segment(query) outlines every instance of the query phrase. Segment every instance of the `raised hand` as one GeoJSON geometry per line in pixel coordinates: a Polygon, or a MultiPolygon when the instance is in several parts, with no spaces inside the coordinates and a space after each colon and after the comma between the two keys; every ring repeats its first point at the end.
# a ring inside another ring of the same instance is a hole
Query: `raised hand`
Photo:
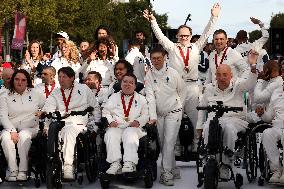
{"type": "Polygon", "coordinates": [[[151,20],[155,20],[156,19],[152,13],[147,9],[146,8],[143,12],[143,16],[150,22],[151,20]]]}
{"type": "Polygon", "coordinates": [[[253,17],[250,17],[250,19],[253,23],[258,25],[262,27],[263,25],[263,24],[260,20],[253,17]]]}
{"type": "Polygon", "coordinates": [[[257,60],[259,55],[259,53],[254,50],[250,50],[248,54],[248,63],[252,65],[253,65],[257,64],[257,60]]]}
{"type": "Polygon", "coordinates": [[[211,10],[211,15],[215,17],[218,17],[219,13],[220,13],[221,7],[219,4],[220,3],[215,3],[217,4],[214,4],[211,10]]]}

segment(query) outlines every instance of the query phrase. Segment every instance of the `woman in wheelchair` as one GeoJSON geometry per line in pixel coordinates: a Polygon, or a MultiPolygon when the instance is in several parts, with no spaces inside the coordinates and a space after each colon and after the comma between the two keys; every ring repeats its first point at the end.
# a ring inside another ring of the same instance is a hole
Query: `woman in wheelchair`
{"type": "MultiPolygon", "coordinates": [[[[94,108],[93,115],[92,119],[96,122],[99,122],[101,116],[100,109],[95,96],[89,88],[84,84],[80,84],[75,81],[75,74],[74,70],[70,67],[63,67],[58,70],[58,77],[60,88],[55,89],[52,93],[48,98],[43,108],[43,112],[51,113],[55,111],[59,111],[61,115],[73,111],[82,111],[90,106],[94,108]]],[[[62,147],[64,163],[63,164],[63,173],[64,179],[70,180],[74,180],[74,150],[77,136],[81,133],[87,130],[87,126],[89,119],[87,115],[85,116],[71,116],[63,120],[65,124],[58,136],[63,140],[63,147],[62,147]]],[[[96,127],[92,129],[96,132],[96,127]]]]}
{"type": "Polygon", "coordinates": [[[283,107],[284,101],[284,96],[283,87],[282,87],[275,90],[271,97],[270,102],[265,112],[264,109],[258,111],[257,113],[263,121],[268,122],[272,122],[272,128],[265,129],[262,136],[262,140],[265,151],[269,160],[270,171],[273,173],[269,181],[271,183],[277,183],[284,184],[283,158],[281,163],[280,160],[280,153],[278,147],[278,141],[281,141],[282,146],[284,143],[284,105],[283,107]]]}
{"type": "Polygon", "coordinates": [[[137,77],[133,74],[130,73],[123,76],[121,83],[121,91],[112,95],[106,103],[102,112],[102,116],[106,118],[109,124],[105,134],[104,139],[106,145],[107,157],[106,161],[111,163],[110,167],[105,173],[113,175],[123,172],[124,173],[130,173],[136,171],[136,166],[138,162],[138,155],[139,139],[147,134],[140,129],[149,121],[148,105],[145,97],[135,92],[137,81],[137,77]],[[124,154],[122,159],[121,146],[121,141],[123,145],[124,154]],[[122,168],[121,161],[123,159],[123,166],[122,168]]]}
{"type": "Polygon", "coordinates": [[[17,70],[12,76],[10,83],[10,87],[9,92],[1,97],[0,110],[0,121],[2,124],[4,129],[2,132],[0,137],[3,150],[8,163],[8,166],[10,173],[6,178],[7,181],[22,181],[27,180],[28,162],[28,154],[31,144],[31,139],[37,135],[38,129],[38,119],[35,115],[38,110],[44,105],[45,100],[43,96],[41,95],[33,88],[32,83],[30,76],[27,71],[23,70],[17,70]],[[16,151],[18,151],[19,157],[19,167],[17,161],[16,151]]]}

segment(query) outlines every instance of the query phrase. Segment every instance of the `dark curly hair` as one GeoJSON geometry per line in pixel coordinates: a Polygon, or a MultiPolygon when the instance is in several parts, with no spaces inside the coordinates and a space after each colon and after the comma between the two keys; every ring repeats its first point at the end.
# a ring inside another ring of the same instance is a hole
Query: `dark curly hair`
{"type": "Polygon", "coordinates": [[[14,93],[15,92],[15,88],[14,81],[17,74],[20,73],[24,74],[27,80],[27,88],[33,88],[32,80],[29,73],[25,70],[23,69],[19,69],[21,70],[16,70],[13,74],[10,81],[10,89],[9,89],[11,93],[14,93]]]}

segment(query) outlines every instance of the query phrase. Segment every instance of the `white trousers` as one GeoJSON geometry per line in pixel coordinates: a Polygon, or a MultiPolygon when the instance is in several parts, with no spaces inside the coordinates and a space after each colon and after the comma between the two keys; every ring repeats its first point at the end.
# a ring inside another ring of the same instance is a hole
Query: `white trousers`
{"type": "MultiPolygon", "coordinates": [[[[280,158],[280,154],[277,144],[280,139],[282,146],[284,143],[284,130],[279,128],[269,128],[263,131],[262,140],[264,148],[267,154],[267,156],[270,162],[270,167],[272,172],[278,171],[282,171],[282,167],[281,166],[279,156],[280,158]]],[[[283,162],[284,164],[284,161],[283,162]]]]}
{"type": "Polygon", "coordinates": [[[87,127],[83,126],[84,125],[71,124],[69,125],[65,125],[59,133],[59,140],[62,141],[63,141],[62,152],[63,150],[64,165],[73,165],[74,157],[74,151],[76,143],[76,139],[79,134],[79,133],[83,132],[87,130],[87,127]]]}
{"type": "Polygon", "coordinates": [[[187,90],[187,96],[185,100],[184,111],[190,119],[193,125],[194,129],[194,143],[197,144],[198,144],[198,136],[196,130],[197,121],[198,117],[198,110],[195,108],[198,106],[199,102],[199,87],[197,83],[198,82],[186,82],[187,90]]]}
{"type": "Polygon", "coordinates": [[[8,167],[11,173],[12,172],[20,170],[18,171],[28,171],[28,154],[31,144],[31,139],[35,137],[38,131],[38,128],[24,128],[18,132],[19,136],[19,139],[17,145],[18,152],[20,160],[19,164],[19,168],[18,168],[16,156],[16,147],[13,141],[12,141],[10,132],[4,130],[2,131],[0,139],[1,139],[1,143],[6,159],[8,163],[8,167]]]}
{"type": "Polygon", "coordinates": [[[105,134],[104,139],[106,145],[107,155],[107,162],[112,163],[116,161],[120,161],[122,159],[121,146],[121,142],[123,143],[123,147],[124,151],[123,160],[124,162],[129,161],[134,162],[132,163],[138,164],[138,155],[139,139],[147,134],[141,130],[141,128],[128,127],[126,128],[115,128],[111,127],[113,128],[108,128],[105,134]]]}
{"type": "Polygon", "coordinates": [[[182,117],[182,111],[174,113],[169,113],[168,115],[164,116],[158,116],[157,122],[157,126],[159,135],[159,139],[162,155],[162,161],[161,163],[162,171],[172,171],[172,169],[176,166],[174,149],[178,135],[182,117]]]}
{"type": "MultiPolygon", "coordinates": [[[[245,132],[246,129],[248,124],[247,122],[241,119],[234,117],[221,117],[220,119],[219,117],[219,122],[222,128],[223,144],[224,147],[225,145],[229,149],[233,151],[234,151],[235,145],[235,143],[238,138],[237,133],[240,132],[245,132]]],[[[208,142],[209,130],[209,126],[210,120],[208,119],[205,124],[203,132],[204,142],[205,146],[208,142]]],[[[230,164],[229,163],[231,162],[227,159],[228,158],[224,156],[224,163],[230,164]]]]}

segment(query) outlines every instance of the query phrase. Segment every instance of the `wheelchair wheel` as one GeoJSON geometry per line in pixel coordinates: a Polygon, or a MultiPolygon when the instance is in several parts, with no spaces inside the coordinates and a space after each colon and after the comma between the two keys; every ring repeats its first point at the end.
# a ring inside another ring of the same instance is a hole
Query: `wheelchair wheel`
{"type": "Polygon", "coordinates": [[[217,189],[218,183],[218,164],[216,160],[214,159],[209,159],[205,165],[204,168],[204,188],[207,189],[217,189]]]}
{"type": "Polygon", "coordinates": [[[97,178],[97,174],[98,168],[97,161],[95,157],[91,157],[88,161],[87,159],[87,163],[85,165],[86,174],[87,178],[90,183],[95,182],[97,178]]]}
{"type": "Polygon", "coordinates": [[[247,178],[250,183],[257,177],[257,173],[258,159],[257,151],[256,136],[254,132],[247,137],[246,142],[244,154],[244,166],[245,164],[247,178]]]}
{"type": "Polygon", "coordinates": [[[157,179],[157,171],[158,173],[157,168],[157,162],[153,162],[152,165],[153,181],[156,181],[157,179]]]}
{"type": "Polygon", "coordinates": [[[49,162],[51,163],[48,163],[46,177],[46,183],[47,189],[61,189],[62,187],[62,167],[61,163],[57,163],[57,164],[53,162],[49,162]]]}
{"type": "Polygon", "coordinates": [[[38,188],[40,187],[40,178],[34,178],[35,187],[38,188]]]}
{"type": "Polygon", "coordinates": [[[234,182],[236,189],[240,189],[240,188],[243,184],[243,179],[242,175],[238,173],[237,175],[236,173],[235,181],[234,182]]]}
{"type": "Polygon", "coordinates": [[[145,168],[145,173],[144,178],[145,188],[152,188],[153,184],[153,175],[152,168],[150,167],[146,169],[145,168]]]}
{"type": "Polygon", "coordinates": [[[101,188],[104,189],[108,189],[109,187],[110,181],[109,180],[105,180],[105,179],[101,177],[100,180],[101,188]]]}

